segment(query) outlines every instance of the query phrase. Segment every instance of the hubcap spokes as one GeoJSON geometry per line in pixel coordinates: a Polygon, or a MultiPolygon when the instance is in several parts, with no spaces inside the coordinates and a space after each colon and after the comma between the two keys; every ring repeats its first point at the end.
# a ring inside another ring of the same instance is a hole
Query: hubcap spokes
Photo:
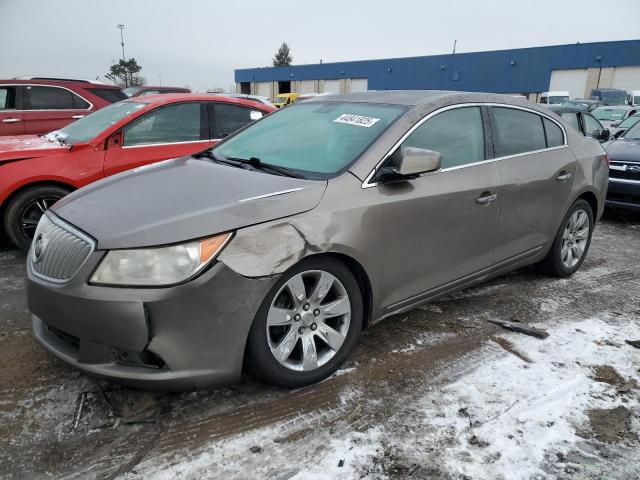
{"type": "Polygon", "coordinates": [[[30,202],[22,211],[20,218],[20,232],[26,237],[32,239],[39,221],[41,217],[47,209],[62,197],[60,196],[44,196],[30,202]]]}
{"type": "Polygon", "coordinates": [[[289,369],[297,371],[311,371],[327,363],[342,347],[349,328],[351,308],[349,297],[343,284],[330,272],[315,270],[302,272],[291,277],[276,294],[267,314],[266,329],[268,343],[272,353],[278,362],[289,369]]]}
{"type": "Polygon", "coordinates": [[[563,234],[561,250],[561,260],[564,266],[568,268],[573,268],[582,258],[586,248],[590,230],[590,224],[588,214],[583,210],[578,210],[571,215],[563,234]]]}

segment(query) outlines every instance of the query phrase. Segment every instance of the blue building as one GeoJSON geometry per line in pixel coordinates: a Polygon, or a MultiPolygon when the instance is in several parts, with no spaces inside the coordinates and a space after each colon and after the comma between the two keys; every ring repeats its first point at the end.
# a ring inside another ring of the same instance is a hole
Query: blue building
{"type": "Polygon", "coordinates": [[[299,92],[304,93],[317,92],[347,93],[357,91],[395,89],[434,89],[521,94],[536,102],[540,93],[549,90],[567,90],[572,98],[585,98],[593,88],[622,88],[626,90],[640,90],[640,40],[587,43],[481,52],[301,65],[282,67],[239,69],[234,72],[237,92],[262,95],[273,99],[279,93],[299,92]]]}

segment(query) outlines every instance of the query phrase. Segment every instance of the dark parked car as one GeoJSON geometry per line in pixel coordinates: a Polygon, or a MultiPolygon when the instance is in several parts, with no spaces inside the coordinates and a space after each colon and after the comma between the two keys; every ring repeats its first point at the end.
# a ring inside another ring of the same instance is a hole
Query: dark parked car
{"type": "Polygon", "coordinates": [[[559,115],[569,124],[585,136],[591,138],[598,140],[600,142],[604,142],[610,139],[610,131],[602,125],[597,119],[587,112],[577,109],[564,107],[560,106],[561,107],[548,107],[553,111],[559,115]]]}
{"type": "Polygon", "coordinates": [[[155,86],[133,86],[124,89],[123,91],[128,98],[129,98],[147,95],[161,94],[180,93],[191,93],[191,89],[179,87],[155,86]]]}
{"type": "Polygon", "coordinates": [[[572,108],[580,111],[589,112],[600,106],[604,106],[604,102],[599,100],[583,99],[576,99],[563,102],[560,107],[572,108]]]}
{"type": "Polygon", "coordinates": [[[640,121],[627,130],[617,139],[604,145],[610,160],[610,178],[606,205],[640,211],[640,121]]]}
{"type": "Polygon", "coordinates": [[[37,77],[0,81],[0,136],[31,134],[44,134],[61,128],[72,122],[108,105],[127,98],[125,94],[117,87],[97,82],[37,77]]]}
{"type": "Polygon", "coordinates": [[[623,134],[627,130],[636,124],[640,119],[640,112],[630,116],[621,122],[616,124],[615,126],[610,127],[610,131],[613,137],[617,138],[623,134]]]}
{"type": "Polygon", "coordinates": [[[595,100],[601,101],[607,106],[614,106],[627,105],[629,95],[627,91],[621,89],[607,88],[603,88],[601,89],[595,89],[591,90],[590,99],[595,100]]]}
{"type": "Polygon", "coordinates": [[[88,374],[141,387],[192,389],[238,380],[244,364],[268,382],[295,388],[322,380],[337,370],[355,347],[362,329],[375,322],[506,271],[537,262],[551,275],[568,277],[578,270],[587,253],[594,225],[603,211],[608,175],[606,155],[599,143],[586,139],[542,106],[500,95],[433,91],[382,91],[312,98],[267,116],[199,154],[147,166],[94,183],[63,198],[41,219],[27,260],[28,298],[36,338],[53,354],[88,374]]]}

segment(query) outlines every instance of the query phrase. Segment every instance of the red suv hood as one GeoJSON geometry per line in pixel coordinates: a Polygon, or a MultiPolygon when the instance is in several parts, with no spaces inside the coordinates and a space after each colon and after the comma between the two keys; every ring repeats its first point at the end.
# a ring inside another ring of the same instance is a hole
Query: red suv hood
{"type": "Polygon", "coordinates": [[[69,147],[61,145],[57,143],[48,141],[40,136],[34,135],[23,135],[19,136],[6,136],[0,137],[0,162],[9,160],[22,159],[46,156],[59,153],[63,153],[69,150],[69,147]]]}

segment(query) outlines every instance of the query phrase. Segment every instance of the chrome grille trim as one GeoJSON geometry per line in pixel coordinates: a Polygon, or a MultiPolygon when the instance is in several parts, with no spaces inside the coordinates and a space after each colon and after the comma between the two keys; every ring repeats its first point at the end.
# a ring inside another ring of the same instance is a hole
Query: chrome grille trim
{"type": "Polygon", "coordinates": [[[74,277],[96,247],[94,240],[52,214],[47,212],[42,216],[35,233],[34,240],[28,255],[30,265],[34,275],[50,282],[59,283],[65,283],[74,277]],[[41,235],[43,240],[42,253],[39,259],[36,258],[35,245],[41,235]]]}

